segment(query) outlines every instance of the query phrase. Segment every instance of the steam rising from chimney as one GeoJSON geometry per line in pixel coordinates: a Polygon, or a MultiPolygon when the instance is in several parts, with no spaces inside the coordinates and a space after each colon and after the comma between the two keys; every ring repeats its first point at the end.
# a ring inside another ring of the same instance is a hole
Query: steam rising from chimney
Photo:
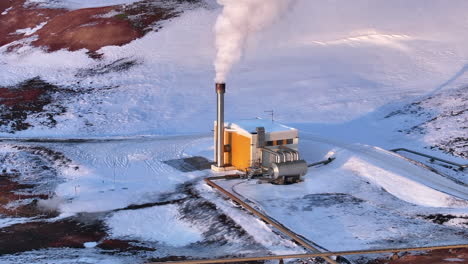
{"type": "Polygon", "coordinates": [[[218,0],[219,4],[224,6],[222,13],[218,18],[215,27],[217,55],[215,63],[216,76],[215,81],[218,83],[224,83],[227,75],[231,69],[233,65],[239,61],[241,57],[247,40],[250,35],[269,26],[284,13],[288,10],[295,0],[218,0]]]}

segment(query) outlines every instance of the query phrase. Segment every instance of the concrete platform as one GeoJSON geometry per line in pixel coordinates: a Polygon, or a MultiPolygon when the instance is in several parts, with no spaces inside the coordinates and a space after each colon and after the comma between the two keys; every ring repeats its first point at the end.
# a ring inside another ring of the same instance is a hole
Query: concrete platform
{"type": "Polygon", "coordinates": [[[211,166],[211,170],[215,172],[222,172],[233,171],[237,171],[237,168],[236,168],[232,166],[219,167],[214,164],[212,165],[211,166]]]}

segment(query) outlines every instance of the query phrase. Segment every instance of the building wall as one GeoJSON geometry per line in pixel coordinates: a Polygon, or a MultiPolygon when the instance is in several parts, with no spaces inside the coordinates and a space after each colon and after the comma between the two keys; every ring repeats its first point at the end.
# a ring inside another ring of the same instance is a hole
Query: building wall
{"type": "Polygon", "coordinates": [[[228,141],[230,138],[231,151],[230,156],[231,164],[235,167],[240,170],[244,170],[250,167],[250,162],[252,158],[251,155],[251,138],[241,135],[235,132],[228,132],[228,141]]]}

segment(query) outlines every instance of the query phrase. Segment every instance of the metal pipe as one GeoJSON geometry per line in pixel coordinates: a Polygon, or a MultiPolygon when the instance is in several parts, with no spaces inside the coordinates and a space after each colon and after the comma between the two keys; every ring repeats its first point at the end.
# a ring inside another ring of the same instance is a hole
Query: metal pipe
{"type": "Polygon", "coordinates": [[[372,254],[395,253],[402,252],[423,251],[434,250],[455,249],[468,248],[468,244],[463,244],[459,245],[428,246],[424,247],[402,248],[375,249],[371,250],[340,251],[332,252],[311,253],[301,254],[282,255],[272,256],[250,257],[231,258],[223,259],[214,259],[192,260],[177,261],[163,262],[159,262],[145,263],[148,264],[163,264],[161,263],[170,264],[204,264],[227,263],[247,262],[262,261],[272,260],[289,259],[302,259],[318,257],[323,257],[337,255],[347,256],[348,255],[361,255],[372,254]]]}
{"type": "Polygon", "coordinates": [[[284,161],[284,154],[279,151],[274,151],[278,154],[279,160],[280,163],[284,161]]]}
{"type": "Polygon", "coordinates": [[[299,152],[295,150],[285,146],[281,146],[280,149],[281,149],[292,155],[291,158],[292,158],[291,161],[294,161],[299,160],[299,152]]]}
{"type": "Polygon", "coordinates": [[[334,160],[335,160],[335,157],[331,157],[326,160],[321,161],[313,163],[308,165],[308,167],[311,167],[323,164],[324,165],[326,165],[330,163],[334,160]]]}
{"type": "Polygon", "coordinates": [[[262,148],[262,150],[274,155],[275,157],[275,161],[276,163],[280,163],[280,155],[279,153],[267,148],[262,148]]]}
{"type": "Polygon", "coordinates": [[[396,148],[398,149],[394,149],[390,150],[393,152],[397,152],[402,151],[411,153],[417,155],[425,157],[433,160],[437,160],[445,163],[459,167],[462,170],[466,168],[468,168],[468,164],[461,164],[450,161],[433,156],[419,152],[412,150],[411,150],[404,148],[396,148]]]}
{"type": "Polygon", "coordinates": [[[216,83],[217,103],[217,132],[216,155],[216,159],[217,167],[221,168],[222,167],[224,166],[224,96],[226,87],[225,83],[216,83]]]}
{"type": "Polygon", "coordinates": [[[279,153],[282,157],[282,162],[287,162],[287,158],[286,154],[282,151],[279,151],[279,153]]]}
{"type": "Polygon", "coordinates": [[[290,153],[286,150],[279,148],[279,154],[280,152],[283,157],[283,162],[287,162],[290,161],[289,158],[290,157],[290,153]]]}
{"type": "Polygon", "coordinates": [[[299,153],[296,151],[292,149],[289,149],[293,155],[293,161],[295,161],[299,160],[299,153]]]}
{"type": "Polygon", "coordinates": [[[291,162],[294,161],[295,157],[294,158],[294,153],[291,151],[287,149],[286,149],[282,151],[286,152],[285,153],[289,155],[289,159],[287,161],[291,162]]]}

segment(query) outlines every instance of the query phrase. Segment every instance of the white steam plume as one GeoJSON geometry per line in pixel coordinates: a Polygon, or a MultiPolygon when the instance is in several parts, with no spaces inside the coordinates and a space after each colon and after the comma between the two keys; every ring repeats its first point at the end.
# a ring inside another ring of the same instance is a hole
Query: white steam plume
{"type": "Polygon", "coordinates": [[[222,13],[218,18],[215,27],[217,55],[215,62],[216,77],[215,82],[225,82],[226,77],[232,66],[240,60],[246,41],[250,35],[265,28],[270,25],[284,13],[288,10],[295,0],[218,0],[218,3],[224,7],[222,13]]]}

